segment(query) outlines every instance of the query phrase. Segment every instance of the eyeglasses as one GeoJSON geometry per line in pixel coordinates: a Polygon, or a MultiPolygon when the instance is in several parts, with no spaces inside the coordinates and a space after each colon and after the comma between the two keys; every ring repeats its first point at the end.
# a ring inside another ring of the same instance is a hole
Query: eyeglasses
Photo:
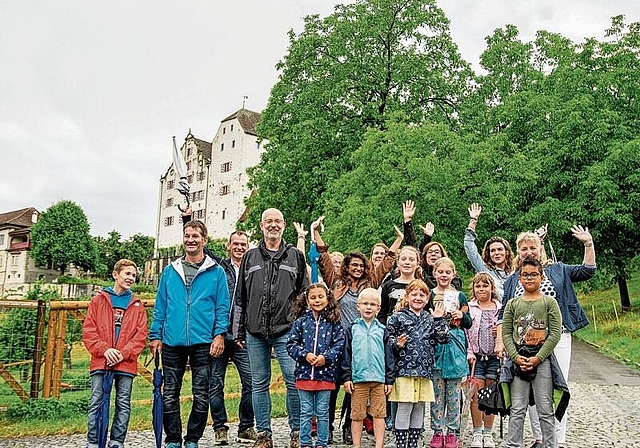
{"type": "Polygon", "coordinates": [[[531,273],[522,273],[520,274],[520,278],[527,279],[535,279],[539,277],[541,275],[537,272],[533,272],[531,273]]]}
{"type": "Polygon", "coordinates": [[[284,222],[284,220],[280,219],[267,219],[263,221],[264,224],[269,225],[273,224],[282,225],[284,222]]]}
{"type": "Polygon", "coordinates": [[[355,268],[360,268],[364,269],[365,268],[364,264],[358,263],[353,263],[353,262],[348,265],[355,268]]]}
{"type": "Polygon", "coordinates": [[[372,307],[372,308],[380,306],[379,305],[379,304],[375,302],[358,302],[358,304],[363,306],[366,307],[372,307]]]}

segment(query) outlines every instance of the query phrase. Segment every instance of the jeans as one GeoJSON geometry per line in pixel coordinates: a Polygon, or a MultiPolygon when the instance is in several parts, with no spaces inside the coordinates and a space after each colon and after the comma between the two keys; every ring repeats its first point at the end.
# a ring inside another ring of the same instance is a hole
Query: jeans
{"type": "Polygon", "coordinates": [[[214,429],[225,427],[228,419],[224,399],[224,390],[225,378],[227,367],[230,361],[233,361],[238,371],[242,387],[241,399],[239,405],[239,432],[254,426],[254,413],[252,405],[251,367],[247,350],[238,346],[234,341],[225,338],[225,346],[223,354],[221,356],[213,358],[211,376],[209,386],[209,390],[210,396],[209,400],[211,415],[214,429]]]}
{"type": "Polygon", "coordinates": [[[191,346],[178,346],[174,347],[166,345],[162,346],[162,360],[164,379],[163,401],[164,405],[164,428],[166,436],[165,443],[182,442],[182,425],[180,413],[180,394],[184,375],[188,361],[190,366],[192,381],[192,388],[193,402],[187,426],[187,432],[184,438],[185,442],[198,442],[202,436],[206,425],[209,405],[209,380],[211,368],[210,344],[198,344],[191,346]]]}
{"type": "Polygon", "coordinates": [[[530,393],[533,392],[542,433],[543,448],[552,448],[556,446],[555,419],[553,405],[553,386],[551,374],[551,363],[547,358],[543,363],[539,364],[535,378],[530,383],[514,376],[510,389],[512,403],[509,421],[506,448],[517,448],[522,446],[524,421],[528,406],[530,393]]]}
{"type": "MultiPolygon", "coordinates": [[[[108,447],[121,448],[124,444],[127,432],[131,408],[130,404],[133,381],[133,377],[116,373],[114,382],[115,394],[115,410],[108,447]]],[[[88,415],[87,441],[89,448],[97,448],[96,416],[103,400],[103,373],[96,373],[91,376],[91,394],[88,415]]]]}
{"type": "Polygon", "coordinates": [[[271,379],[271,347],[275,349],[276,355],[286,386],[286,405],[288,417],[288,421],[291,431],[299,431],[300,419],[300,403],[297,389],[295,387],[295,380],[294,376],[295,362],[288,354],[286,347],[288,332],[276,338],[270,338],[256,337],[247,332],[246,339],[247,349],[250,359],[252,383],[252,403],[256,421],[256,431],[261,432],[265,431],[272,435],[271,424],[271,400],[269,388],[271,379]]]}
{"type": "Polygon", "coordinates": [[[329,399],[331,394],[331,390],[311,391],[298,390],[300,401],[300,447],[312,447],[311,428],[311,422],[314,415],[317,416],[317,440],[316,447],[327,447],[329,435],[329,399]]]}
{"type": "MultiPolygon", "coordinates": [[[[572,347],[572,337],[571,333],[563,332],[560,340],[553,351],[565,380],[568,384],[572,347]]],[[[538,414],[535,406],[529,407],[529,413],[533,435],[536,440],[542,440],[542,435],[538,414]]],[[[566,442],[567,416],[566,411],[561,422],[556,421],[556,433],[557,443],[564,445],[566,442]]]]}

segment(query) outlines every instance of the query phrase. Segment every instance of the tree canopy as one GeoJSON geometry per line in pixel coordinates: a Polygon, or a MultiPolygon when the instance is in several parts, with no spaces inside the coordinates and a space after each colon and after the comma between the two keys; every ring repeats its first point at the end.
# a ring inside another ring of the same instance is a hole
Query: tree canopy
{"type": "Polygon", "coordinates": [[[484,211],[478,228],[480,240],[498,234],[513,242],[517,234],[549,222],[549,234],[560,260],[579,264],[583,250],[568,230],[574,223],[588,226],[594,236],[600,273],[619,283],[623,306],[630,305],[625,282],[640,247],[640,234],[632,228],[640,218],[639,146],[640,90],[637,81],[640,70],[640,23],[625,24],[623,16],[614,17],[604,39],[589,38],[578,44],[560,34],[541,30],[531,42],[521,40],[517,26],[505,25],[486,38],[486,48],[481,56],[482,74],[472,72],[449,35],[447,18],[433,1],[362,0],[338,8],[329,17],[307,16],[302,33],[290,33],[290,48],[278,67],[281,76],[273,89],[257,133],[270,141],[259,165],[250,171],[250,185],[258,190],[250,200],[249,226],[256,226],[263,208],[279,206],[288,221],[310,222],[321,214],[326,214],[327,239],[335,249],[368,251],[373,243],[393,239],[392,225],[402,223],[401,203],[408,198],[417,201],[416,223],[431,221],[436,225],[436,239],[442,241],[459,265],[463,259],[462,238],[470,202],[481,202],[484,211]]]}
{"type": "Polygon", "coordinates": [[[90,234],[90,226],[83,209],[77,204],[67,199],[54,204],[41,214],[38,221],[31,228],[31,237],[32,248],[29,254],[38,265],[60,270],[61,275],[70,264],[86,269],[93,268],[96,258],[96,246],[90,234]]]}

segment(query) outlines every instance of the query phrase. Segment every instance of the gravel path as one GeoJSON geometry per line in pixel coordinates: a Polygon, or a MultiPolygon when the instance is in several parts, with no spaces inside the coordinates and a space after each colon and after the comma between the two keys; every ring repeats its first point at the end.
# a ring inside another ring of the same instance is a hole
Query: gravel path
{"type": "MultiPolygon", "coordinates": [[[[610,447],[629,448],[640,447],[640,371],[631,369],[598,353],[592,348],[574,339],[574,343],[570,387],[572,395],[568,413],[570,419],[567,444],[568,448],[598,448],[610,447]]],[[[46,448],[57,447],[72,448],[84,447],[86,440],[84,434],[69,436],[30,437],[19,439],[0,439],[0,448],[8,447],[25,448],[46,448]]],[[[155,442],[151,431],[137,431],[128,433],[127,446],[138,448],[155,447],[155,442]]],[[[285,419],[273,419],[274,440],[277,448],[288,448],[288,427],[285,419]]],[[[214,447],[213,431],[208,427],[200,443],[201,447],[214,447]]],[[[495,438],[499,447],[504,446],[498,435],[499,419],[495,425],[495,438]]],[[[362,446],[373,447],[373,439],[369,436],[365,436],[362,446]]],[[[336,431],[336,448],[347,448],[341,442],[340,434],[336,431]]],[[[237,426],[232,423],[229,435],[231,440],[235,438],[237,426]]],[[[232,443],[229,448],[250,448],[251,445],[232,443]]],[[[465,437],[465,447],[470,445],[470,436],[465,437]]],[[[388,436],[386,446],[392,445],[392,437],[388,436]]],[[[526,433],[525,442],[531,440],[530,433],[526,433]]],[[[507,421],[505,418],[505,433],[507,421]]]]}

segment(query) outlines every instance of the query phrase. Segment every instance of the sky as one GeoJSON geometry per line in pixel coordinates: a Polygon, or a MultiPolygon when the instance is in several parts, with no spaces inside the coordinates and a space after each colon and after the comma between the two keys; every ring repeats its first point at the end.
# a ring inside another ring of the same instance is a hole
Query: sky
{"type": "MultiPolygon", "coordinates": [[[[190,128],[196,137],[211,142],[221,120],[242,107],[246,95],[246,108],[261,112],[266,106],[270,90],[277,80],[276,64],[287,53],[289,30],[301,31],[304,16],[311,14],[329,15],[338,2],[323,0],[238,0],[229,2],[184,0],[180,2],[154,0],[91,2],[84,0],[0,0],[0,213],[32,206],[42,211],[62,199],[78,202],[88,216],[92,235],[105,235],[114,228],[125,238],[135,233],[155,235],[159,179],[171,163],[172,136],[182,143],[190,128]]],[[[439,0],[439,4],[451,22],[451,33],[463,57],[478,69],[478,59],[485,46],[484,37],[508,23],[518,26],[523,40],[531,40],[539,29],[558,32],[578,43],[586,37],[602,38],[612,16],[624,13],[627,22],[640,21],[640,2],[629,0],[531,0],[526,2],[506,0],[439,0]]]]}

